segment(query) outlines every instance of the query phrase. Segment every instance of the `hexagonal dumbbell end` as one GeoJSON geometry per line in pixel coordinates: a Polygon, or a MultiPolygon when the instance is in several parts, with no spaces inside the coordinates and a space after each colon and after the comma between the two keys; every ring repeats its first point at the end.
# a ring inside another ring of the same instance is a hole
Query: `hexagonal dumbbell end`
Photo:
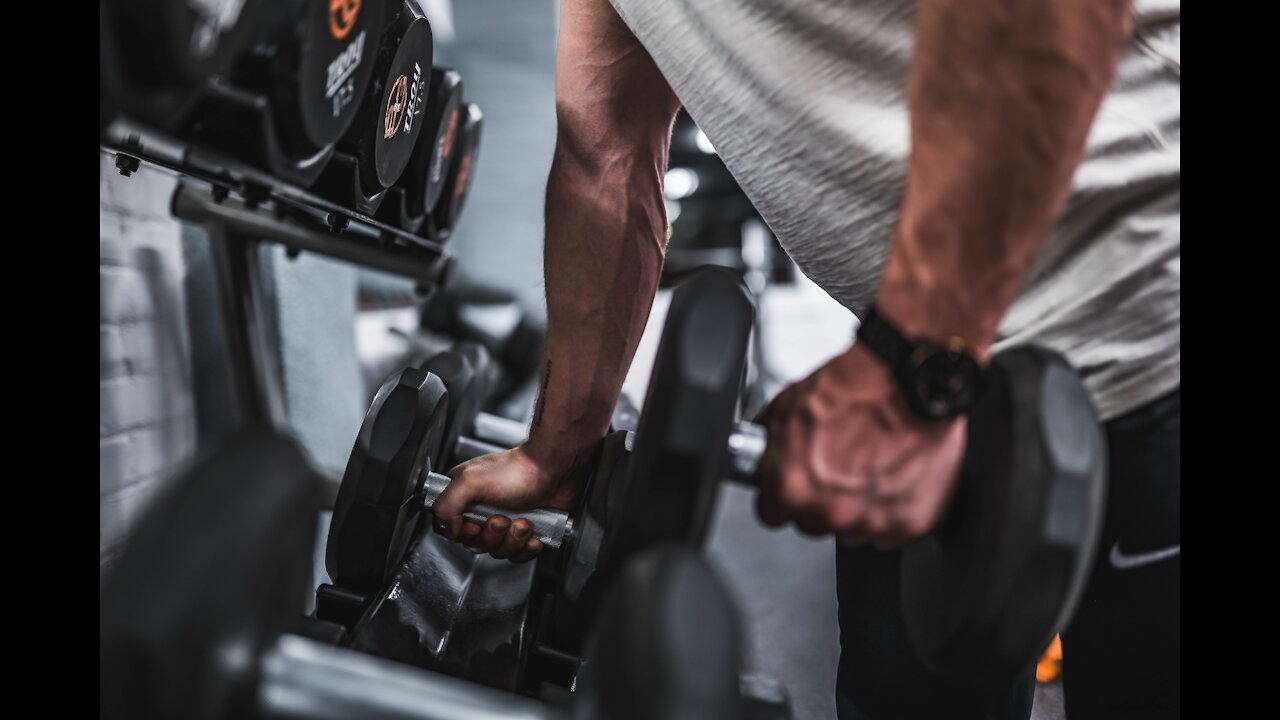
{"type": "Polygon", "coordinates": [[[440,378],[419,368],[406,368],[385,381],[377,392],[356,439],[337,495],[326,550],[326,566],[335,585],[362,592],[375,592],[396,568],[423,511],[420,497],[423,476],[439,456],[447,416],[448,394],[440,378]]]}

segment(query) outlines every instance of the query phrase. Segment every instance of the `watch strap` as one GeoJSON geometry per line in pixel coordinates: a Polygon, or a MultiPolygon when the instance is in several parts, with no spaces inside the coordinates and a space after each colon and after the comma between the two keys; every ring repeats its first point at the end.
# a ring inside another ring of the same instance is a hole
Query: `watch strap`
{"type": "Polygon", "coordinates": [[[895,374],[904,366],[917,344],[909,339],[878,312],[874,303],[865,314],[855,337],[875,354],[881,358],[895,374]]]}

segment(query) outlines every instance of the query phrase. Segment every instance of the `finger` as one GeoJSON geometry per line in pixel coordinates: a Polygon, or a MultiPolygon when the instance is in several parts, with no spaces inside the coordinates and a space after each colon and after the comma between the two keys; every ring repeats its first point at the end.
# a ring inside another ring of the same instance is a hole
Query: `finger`
{"type": "Polygon", "coordinates": [[[494,515],[489,518],[484,525],[481,532],[474,541],[474,546],[482,551],[491,553],[501,547],[511,525],[510,519],[502,515],[494,515]]]}
{"type": "Polygon", "coordinates": [[[542,542],[536,537],[531,537],[526,543],[523,549],[512,555],[509,560],[514,563],[523,563],[534,559],[540,553],[543,548],[542,542]]]}
{"type": "Polygon", "coordinates": [[[780,464],[779,458],[780,452],[785,446],[783,441],[770,443],[762,462],[758,478],[759,484],[756,499],[757,513],[763,523],[771,527],[781,527],[787,519],[781,505],[779,468],[780,464]]]}
{"type": "Polygon", "coordinates": [[[521,518],[512,522],[501,545],[491,553],[494,558],[501,559],[506,559],[514,555],[525,547],[533,529],[532,524],[529,520],[521,518]]]}
{"type": "Polygon", "coordinates": [[[793,418],[788,424],[786,456],[780,470],[779,509],[784,516],[794,521],[803,533],[814,535],[819,535],[830,531],[825,522],[823,505],[817,496],[813,479],[810,474],[808,432],[803,422],[793,418]]]}

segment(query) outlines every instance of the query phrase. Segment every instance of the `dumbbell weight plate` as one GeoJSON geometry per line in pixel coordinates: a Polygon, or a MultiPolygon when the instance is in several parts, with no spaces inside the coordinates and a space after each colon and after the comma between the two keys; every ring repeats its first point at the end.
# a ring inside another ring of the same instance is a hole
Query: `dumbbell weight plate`
{"type": "Polygon", "coordinates": [[[310,155],[342,138],[355,119],[370,82],[386,16],[387,4],[381,0],[272,0],[265,11],[265,36],[239,65],[235,77],[236,84],[268,94],[281,143],[293,154],[310,155]]]}
{"type": "Polygon", "coordinates": [[[424,226],[430,234],[440,239],[446,239],[455,227],[466,200],[474,175],[479,149],[483,120],[483,114],[475,103],[467,103],[460,108],[460,127],[458,132],[457,147],[439,198],[436,203],[429,222],[424,226]]]}
{"type": "Polygon", "coordinates": [[[632,554],[663,541],[674,540],[699,545],[705,538],[718,485],[727,464],[727,442],[737,414],[738,399],[755,308],[738,276],[726,268],[707,268],[691,277],[674,292],[637,429],[628,475],[608,491],[622,493],[621,507],[625,508],[601,552],[602,562],[615,566],[632,554]]]}
{"type": "Polygon", "coordinates": [[[463,342],[454,348],[437,354],[422,364],[422,369],[440,377],[448,392],[450,399],[441,452],[434,457],[442,464],[436,471],[443,472],[448,470],[459,437],[473,426],[487,393],[487,370],[491,365],[487,351],[477,344],[463,342]]]}
{"type": "Polygon", "coordinates": [[[402,181],[406,189],[406,200],[410,214],[417,216],[428,214],[433,210],[443,190],[457,143],[461,121],[462,82],[459,73],[449,68],[434,67],[432,71],[430,97],[425,114],[422,137],[402,181]]]}
{"type": "Polygon", "coordinates": [[[956,494],[935,531],[903,549],[901,579],[903,621],[912,644],[925,662],[951,679],[994,688],[1027,669],[1069,619],[1085,583],[1102,523],[1105,489],[1105,441],[1093,407],[1079,377],[1060,356],[1039,348],[1016,348],[992,356],[986,391],[970,418],[968,443],[956,494]]]}
{"type": "Polygon", "coordinates": [[[302,613],[312,565],[321,481],[309,467],[294,442],[265,430],[247,430],[228,438],[170,484],[137,524],[121,557],[110,570],[100,597],[100,717],[133,720],[247,718],[256,700],[257,660],[265,646],[302,613]]]}
{"type": "Polygon", "coordinates": [[[439,455],[447,417],[448,395],[441,379],[419,368],[408,368],[388,378],[379,389],[367,413],[351,453],[335,503],[326,549],[326,568],[337,586],[363,593],[377,592],[396,568],[423,513],[421,497],[424,472],[431,470],[431,461],[439,455]]]}
{"type": "Polygon", "coordinates": [[[428,91],[433,45],[430,25],[415,4],[400,0],[392,4],[399,10],[380,42],[373,68],[372,79],[353,124],[341,143],[357,157],[361,189],[370,198],[391,186],[404,172],[423,124],[421,120],[428,91]]]}

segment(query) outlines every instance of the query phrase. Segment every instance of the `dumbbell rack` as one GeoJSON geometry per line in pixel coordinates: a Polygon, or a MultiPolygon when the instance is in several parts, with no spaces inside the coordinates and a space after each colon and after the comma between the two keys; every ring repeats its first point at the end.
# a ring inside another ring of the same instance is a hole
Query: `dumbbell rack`
{"type": "Polygon", "coordinates": [[[142,163],[180,178],[170,204],[175,218],[203,226],[208,233],[230,361],[231,379],[239,423],[262,422],[277,428],[284,427],[282,387],[273,339],[264,329],[257,246],[261,241],[282,244],[291,257],[306,251],[409,278],[425,293],[450,281],[456,259],[438,243],[319,197],[218,152],[186,145],[155,129],[131,122],[111,127],[99,147],[102,152],[114,154],[116,166],[125,177],[138,170],[142,163]]]}

